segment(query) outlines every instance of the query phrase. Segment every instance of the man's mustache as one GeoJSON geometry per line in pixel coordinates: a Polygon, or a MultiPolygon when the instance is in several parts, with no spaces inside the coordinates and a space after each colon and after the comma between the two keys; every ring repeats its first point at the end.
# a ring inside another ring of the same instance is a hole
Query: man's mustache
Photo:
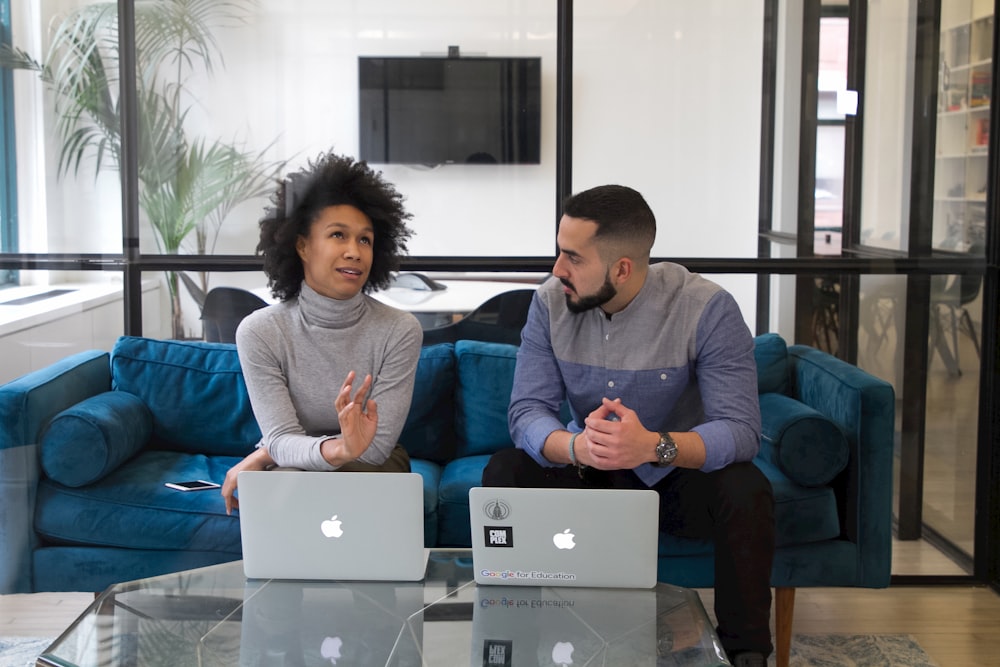
{"type": "Polygon", "coordinates": [[[575,292],[575,288],[572,284],[568,279],[560,278],[559,278],[561,283],[566,287],[570,289],[575,292]]]}

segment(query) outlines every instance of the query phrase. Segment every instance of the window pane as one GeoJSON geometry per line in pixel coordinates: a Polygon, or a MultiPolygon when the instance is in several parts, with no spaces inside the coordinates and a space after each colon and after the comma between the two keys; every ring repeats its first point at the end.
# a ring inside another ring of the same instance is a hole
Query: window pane
{"type": "Polygon", "coordinates": [[[228,272],[189,271],[147,272],[143,274],[143,282],[160,285],[155,299],[144,298],[142,323],[144,336],[163,339],[178,338],[219,342],[233,342],[233,334],[240,318],[235,318],[236,313],[247,314],[253,310],[249,306],[259,307],[273,301],[267,291],[267,280],[262,271],[228,272]],[[210,297],[214,289],[216,294],[210,297]]]}
{"type": "Polygon", "coordinates": [[[844,149],[844,126],[826,125],[817,127],[817,143],[814,232],[814,252],[818,255],[839,255],[841,251],[841,239],[843,220],[844,149]]]}
{"type": "Polygon", "coordinates": [[[894,250],[906,250],[909,241],[910,207],[910,181],[913,84],[912,64],[909,60],[914,48],[913,27],[915,6],[904,3],[869,3],[866,42],[865,96],[859,103],[864,125],[861,171],[861,226],[860,239],[862,244],[894,250]]]}
{"type": "Polygon", "coordinates": [[[8,182],[8,195],[15,194],[17,227],[8,247],[24,253],[120,253],[122,233],[121,216],[121,192],[117,167],[117,72],[109,79],[98,75],[90,60],[80,59],[70,44],[77,38],[90,43],[115,35],[114,18],[94,7],[49,1],[41,3],[37,11],[12,11],[12,45],[55,72],[51,83],[43,83],[37,71],[18,70],[13,73],[13,127],[16,144],[16,182],[8,182]],[[76,31],[58,30],[76,25],[76,31]],[[78,114],[79,122],[68,120],[78,114]]]}
{"type": "Polygon", "coordinates": [[[845,115],[838,107],[838,95],[847,89],[848,42],[849,30],[849,20],[844,17],[834,17],[826,16],[821,18],[820,27],[819,59],[818,68],[818,100],[817,117],[822,120],[836,119],[843,120],[845,115]]]}
{"type": "Polygon", "coordinates": [[[839,99],[847,89],[848,35],[849,21],[842,17],[822,17],[820,23],[819,61],[818,66],[818,101],[817,116],[821,123],[817,126],[814,217],[814,252],[818,255],[840,255],[842,244],[844,161],[845,147],[844,113],[838,106],[839,99]]]}
{"type": "MultiPolygon", "coordinates": [[[[923,419],[923,471],[921,512],[923,523],[971,558],[973,553],[975,472],[979,395],[979,362],[981,334],[981,276],[934,276],[931,281],[928,346],[930,362],[925,384],[909,386],[904,381],[903,358],[906,332],[905,325],[907,308],[920,307],[907,301],[907,282],[905,276],[862,276],[858,336],[858,367],[893,384],[896,397],[897,440],[915,441],[914,434],[902,434],[903,412],[916,399],[907,396],[908,391],[927,392],[923,419]]],[[[916,455],[897,445],[893,511],[904,509],[899,503],[913,502],[913,498],[900,486],[900,469],[911,465],[904,457],[916,455]]],[[[892,569],[894,574],[943,574],[961,572],[956,564],[938,566],[934,572],[912,569],[918,565],[908,562],[892,569]]]]}
{"type": "Polygon", "coordinates": [[[987,156],[990,127],[990,93],[992,82],[991,58],[993,26],[992,5],[984,2],[972,3],[944,2],[942,6],[940,61],[939,65],[937,130],[934,175],[933,247],[946,250],[968,251],[972,246],[985,240],[987,174],[987,156]]]}
{"type": "Polygon", "coordinates": [[[982,308],[980,275],[934,276],[931,283],[930,336],[930,364],[927,381],[927,408],[925,422],[925,443],[923,516],[925,523],[971,557],[973,553],[976,451],[978,434],[979,379],[982,308]]]}
{"type": "MultiPolygon", "coordinates": [[[[199,145],[221,149],[228,163],[233,148],[249,159],[264,184],[276,166],[287,160],[284,172],[301,169],[322,151],[359,155],[359,56],[444,56],[453,45],[465,56],[540,56],[542,82],[540,164],[372,164],[404,195],[415,235],[408,244],[412,255],[552,255],[555,224],[555,3],[544,3],[515,11],[506,3],[479,0],[457,4],[440,0],[417,3],[297,3],[293,12],[284,0],[263,0],[259,2],[215,3],[213,11],[240,19],[212,22],[212,70],[198,57],[182,68],[162,68],[155,82],[140,80],[140,88],[168,91],[181,84],[172,120],[184,112],[182,128],[189,159],[172,169],[150,156],[165,184],[179,179],[208,158],[194,150],[199,145]]],[[[257,238],[257,224],[269,193],[270,186],[243,203],[258,188],[239,189],[227,214],[200,218],[196,208],[180,224],[173,197],[156,198],[143,208],[151,224],[142,240],[142,248],[170,252],[253,253],[257,238]]],[[[148,111],[142,120],[150,134],[161,117],[148,111]]],[[[151,198],[158,195],[153,178],[144,184],[151,198]]],[[[209,189],[201,203],[212,203],[215,192],[209,189]]],[[[161,3],[142,3],[139,12],[161,3]]],[[[455,126],[455,134],[476,128],[455,126]]]]}

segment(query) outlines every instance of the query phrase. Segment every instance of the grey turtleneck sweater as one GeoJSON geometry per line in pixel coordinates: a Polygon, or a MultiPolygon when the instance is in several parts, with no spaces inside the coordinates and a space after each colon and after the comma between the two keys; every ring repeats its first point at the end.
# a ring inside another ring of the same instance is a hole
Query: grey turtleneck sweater
{"type": "Polygon", "coordinates": [[[350,370],[356,371],[355,392],[369,373],[374,380],[369,397],[377,403],[378,427],[374,441],[357,460],[381,466],[395,447],[408,414],[422,341],[421,325],[413,315],[393,308],[361,293],[348,300],[337,300],[320,295],[303,283],[299,297],[252,312],[241,323],[236,334],[236,343],[254,414],[262,431],[262,445],[279,466],[324,471],[335,470],[320,454],[320,442],[341,433],[334,402],[350,370]]]}

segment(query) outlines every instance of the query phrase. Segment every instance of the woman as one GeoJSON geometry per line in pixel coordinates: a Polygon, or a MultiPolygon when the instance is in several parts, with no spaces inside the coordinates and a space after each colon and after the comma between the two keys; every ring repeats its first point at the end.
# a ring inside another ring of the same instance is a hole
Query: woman
{"type": "Polygon", "coordinates": [[[402,196],[365,163],[333,154],[322,154],[305,169],[282,180],[260,225],[258,252],[262,254],[270,289],[281,302],[248,315],[237,328],[236,343],[252,406],[263,436],[256,450],[227,472],[222,491],[228,513],[239,506],[235,493],[238,472],[279,466],[308,470],[405,472],[410,470],[408,454],[397,443],[409,409],[422,338],[421,326],[413,315],[384,305],[368,295],[369,290],[387,287],[411,236],[402,196]]]}

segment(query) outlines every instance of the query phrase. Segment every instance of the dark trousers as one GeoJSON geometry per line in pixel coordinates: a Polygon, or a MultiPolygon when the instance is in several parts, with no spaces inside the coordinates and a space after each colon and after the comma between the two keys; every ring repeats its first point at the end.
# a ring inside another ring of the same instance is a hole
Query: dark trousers
{"type": "MultiPolygon", "coordinates": [[[[720,470],[708,473],[678,468],[653,487],[660,499],[660,530],[681,537],[712,540],[715,547],[715,611],[720,639],[727,652],[757,651],[769,656],[772,650],[769,624],[771,601],[770,579],[774,547],[774,500],[770,482],[753,463],[734,463],[720,470]]],[[[631,470],[603,471],[587,468],[581,476],[575,466],[542,467],[521,449],[507,448],[494,454],[484,470],[482,482],[484,486],[578,488],[648,488],[631,470]]]]}
{"type": "Polygon", "coordinates": [[[366,463],[356,460],[343,465],[337,470],[344,472],[411,472],[411,467],[410,458],[406,450],[400,444],[396,446],[384,463],[380,465],[366,463]]]}

